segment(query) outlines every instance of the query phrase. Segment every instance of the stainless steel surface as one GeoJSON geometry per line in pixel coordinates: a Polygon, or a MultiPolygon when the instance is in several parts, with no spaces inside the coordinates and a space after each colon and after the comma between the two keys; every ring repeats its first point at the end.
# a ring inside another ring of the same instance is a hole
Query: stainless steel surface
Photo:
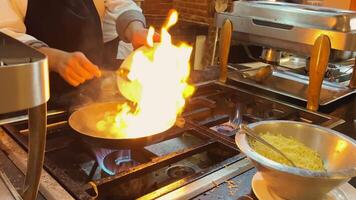
{"type": "Polygon", "coordinates": [[[332,50],[331,49],[329,60],[333,62],[343,61],[356,57],[356,52],[348,51],[332,50]]]}
{"type": "Polygon", "coordinates": [[[263,82],[269,78],[273,73],[273,71],[272,66],[268,65],[270,66],[263,67],[257,70],[255,74],[252,76],[247,74],[247,77],[253,80],[254,80],[259,83],[263,82]]]}
{"type": "Polygon", "coordinates": [[[242,43],[250,43],[273,48],[280,50],[285,50],[303,55],[309,55],[312,47],[316,39],[322,34],[327,35],[331,39],[331,49],[346,51],[356,51],[356,46],[355,39],[356,35],[353,33],[356,28],[356,13],[352,11],[334,9],[305,5],[293,4],[276,2],[256,1],[249,2],[239,1],[234,1],[232,12],[218,13],[216,19],[217,26],[221,27],[226,17],[232,21],[234,30],[233,38],[242,43]]]}
{"type": "MultiPolygon", "coordinates": [[[[0,149],[6,152],[9,158],[18,168],[25,175],[27,168],[28,153],[10,136],[0,127],[0,149]]],[[[71,196],[52,176],[44,169],[41,174],[41,179],[40,183],[39,190],[44,197],[48,200],[59,200],[57,199],[66,200],[75,200],[71,196]]]]}
{"type": "Polygon", "coordinates": [[[356,157],[354,156],[356,151],[356,141],[351,138],[330,129],[314,125],[292,121],[265,121],[254,123],[248,126],[258,133],[269,131],[275,133],[281,134],[288,137],[293,137],[319,153],[324,161],[326,172],[313,171],[287,166],[268,159],[255,152],[249,145],[248,138],[245,134],[236,134],[236,142],[242,152],[244,152],[253,162],[256,167],[261,173],[267,184],[270,189],[280,196],[287,199],[301,199],[305,200],[310,199],[316,200],[321,198],[328,192],[334,188],[346,182],[352,177],[356,176],[356,157]]]}
{"type": "Polygon", "coordinates": [[[24,190],[23,197],[26,200],[36,199],[37,195],[42,168],[44,160],[45,146],[46,140],[47,110],[47,103],[42,104],[42,105],[29,109],[29,126],[30,134],[28,135],[29,139],[29,158],[27,164],[27,170],[25,180],[24,190]]]}
{"type": "MultiPolygon", "coordinates": [[[[331,47],[331,53],[324,56],[329,56],[331,62],[348,60],[355,56],[356,46],[356,12],[352,11],[342,10],[312,6],[277,2],[259,1],[233,1],[233,8],[231,12],[218,13],[216,17],[217,27],[221,27],[224,20],[229,19],[233,24],[233,42],[244,46],[249,45],[256,45],[264,48],[261,58],[264,62],[277,64],[280,61],[281,51],[291,53],[301,57],[310,57],[316,41],[322,35],[330,39],[330,45],[319,46],[324,52],[326,48],[331,47]]],[[[271,72],[266,70],[261,79],[261,80],[251,77],[250,74],[235,75],[231,78],[239,82],[287,96],[305,101],[316,102],[313,98],[308,98],[308,92],[309,79],[305,76],[300,75],[296,73],[286,73],[274,70],[273,74],[270,78],[271,72]]],[[[320,96],[320,104],[325,105],[349,95],[355,92],[348,87],[344,87],[340,84],[330,84],[324,81],[323,87],[320,96]]],[[[313,80],[319,80],[320,72],[312,76],[318,78],[313,80]]],[[[318,91],[317,87],[310,86],[310,91],[314,90],[318,91]]],[[[324,58],[316,60],[328,62],[324,58]]],[[[343,76],[342,80],[349,78],[349,76],[343,76]]],[[[310,92],[309,96],[312,96],[315,92],[310,92]]],[[[338,70],[336,73],[340,74],[338,70]]]]}
{"type": "MultiPolygon", "coordinates": [[[[182,187],[178,189],[163,195],[155,199],[162,200],[183,200],[192,198],[204,192],[217,186],[225,181],[230,179],[251,169],[253,166],[248,159],[244,159],[230,165],[224,167],[224,168],[204,177],[182,187]]],[[[139,199],[149,199],[149,194],[139,199]]]]}
{"type": "MultiPolygon", "coordinates": [[[[0,120],[0,126],[7,124],[23,121],[27,120],[29,119],[28,115],[19,115],[21,116],[11,117],[0,120]]],[[[47,112],[47,117],[48,117],[64,113],[66,111],[58,110],[51,110],[47,112]]]]}
{"type": "Polygon", "coordinates": [[[0,113],[6,113],[21,110],[40,105],[48,101],[49,97],[49,87],[47,58],[42,54],[14,39],[0,32],[0,60],[3,64],[0,68],[0,92],[2,94],[0,105],[0,113]],[[29,60],[32,62],[23,63],[24,60],[29,60]],[[10,59],[12,63],[5,63],[10,59]],[[18,62],[13,61],[18,59],[18,62]],[[28,59],[22,59],[24,58],[30,58],[28,59]]]}
{"type": "MultiPolygon", "coordinates": [[[[250,86],[269,91],[299,100],[306,101],[308,84],[309,84],[309,77],[291,72],[286,71],[282,70],[274,70],[272,76],[271,76],[261,84],[260,84],[253,80],[247,79],[238,72],[234,71],[231,71],[228,76],[231,80],[250,86]]],[[[342,85],[324,80],[322,85],[322,89],[320,94],[320,98],[319,105],[327,105],[338,100],[342,98],[356,93],[356,90],[342,85]]]]}
{"type": "Polygon", "coordinates": [[[22,198],[18,193],[11,183],[10,182],[6,175],[0,169],[0,199],[3,200],[22,200],[22,198]]]}
{"type": "Polygon", "coordinates": [[[239,132],[240,132],[244,133],[253,138],[257,141],[267,146],[271,149],[279,154],[287,160],[291,165],[291,166],[296,167],[295,163],[287,157],[284,153],[268,142],[261,137],[245,124],[241,124],[240,127],[239,132]]]}
{"type": "Polygon", "coordinates": [[[282,52],[274,49],[272,48],[264,48],[262,52],[261,58],[268,63],[275,64],[279,64],[281,57],[282,52]]]}
{"type": "MultiPolygon", "coordinates": [[[[261,95],[257,94],[256,91],[247,90],[240,88],[239,87],[238,90],[243,91],[247,94],[253,95],[260,98],[275,102],[281,105],[284,105],[294,109],[301,110],[304,112],[321,117],[327,119],[328,122],[321,123],[319,124],[325,127],[332,128],[333,128],[346,122],[345,121],[345,120],[339,118],[335,118],[332,116],[317,112],[311,111],[289,103],[283,102],[279,100],[261,95]]],[[[232,86],[224,83],[218,82],[220,81],[215,81],[214,83],[221,85],[228,88],[237,89],[237,86],[232,86]]],[[[308,120],[303,117],[304,121],[312,123],[312,121],[308,120]]]]}
{"type": "Polygon", "coordinates": [[[268,65],[267,66],[257,67],[259,68],[254,68],[239,70],[233,67],[229,66],[227,68],[234,71],[239,74],[244,78],[245,78],[249,79],[258,83],[261,83],[268,79],[273,74],[273,70],[272,66],[268,65]]]}

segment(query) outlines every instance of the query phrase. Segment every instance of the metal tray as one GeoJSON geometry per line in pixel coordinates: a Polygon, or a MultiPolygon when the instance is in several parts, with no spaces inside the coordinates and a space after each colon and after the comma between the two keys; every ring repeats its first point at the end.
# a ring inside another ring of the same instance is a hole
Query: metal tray
{"type": "MultiPolygon", "coordinates": [[[[309,77],[291,72],[279,70],[278,71],[274,70],[273,75],[266,80],[262,83],[258,83],[253,80],[244,77],[240,72],[234,71],[229,71],[228,78],[231,80],[261,89],[273,92],[282,95],[296,99],[301,100],[306,102],[308,84],[309,82],[309,77]]],[[[335,83],[324,80],[320,96],[320,100],[319,104],[323,106],[329,104],[354,93],[356,93],[356,89],[351,89],[345,86],[335,83]]]]}
{"type": "Polygon", "coordinates": [[[332,49],[342,51],[356,51],[355,38],[356,25],[354,22],[356,18],[356,12],[352,11],[343,10],[304,5],[277,2],[255,1],[233,1],[232,12],[225,12],[216,14],[216,26],[220,29],[227,18],[232,22],[233,32],[232,39],[239,43],[244,43],[251,44],[283,50],[296,53],[299,55],[309,55],[316,39],[320,36],[321,33],[329,37],[332,49]]]}
{"type": "Polygon", "coordinates": [[[247,16],[256,19],[278,23],[291,26],[292,27],[305,27],[314,28],[316,27],[322,30],[329,30],[342,32],[346,33],[351,32],[356,29],[356,24],[352,22],[356,17],[356,12],[348,10],[344,10],[324,7],[308,5],[296,4],[280,2],[256,1],[242,2],[244,1],[234,2],[233,9],[233,14],[240,16],[247,16]]]}

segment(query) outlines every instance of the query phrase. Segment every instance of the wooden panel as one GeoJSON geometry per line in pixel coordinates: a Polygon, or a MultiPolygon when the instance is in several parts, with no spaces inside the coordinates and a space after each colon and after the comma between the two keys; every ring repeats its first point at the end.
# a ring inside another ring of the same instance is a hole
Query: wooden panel
{"type": "Polygon", "coordinates": [[[356,11],[356,0],[351,0],[350,10],[352,10],[356,11]]]}

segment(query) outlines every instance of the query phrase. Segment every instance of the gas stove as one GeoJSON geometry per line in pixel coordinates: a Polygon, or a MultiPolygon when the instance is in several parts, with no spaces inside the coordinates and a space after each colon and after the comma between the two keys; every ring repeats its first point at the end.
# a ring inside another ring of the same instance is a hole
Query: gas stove
{"type": "MultiPolygon", "coordinates": [[[[330,116],[314,112],[282,102],[254,94],[248,91],[214,81],[198,84],[195,95],[189,101],[182,116],[184,120],[184,126],[174,126],[166,132],[167,137],[162,141],[144,146],[134,146],[130,149],[109,149],[93,147],[81,141],[67,123],[68,115],[67,111],[50,111],[48,118],[48,129],[44,168],[40,190],[39,199],[90,199],[94,197],[105,200],[114,199],[197,199],[213,198],[234,199],[242,198],[247,195],[251,198],[255,198],[251,191],[251,177],[256,172],[249,160],[239,151],[234,141],[234,133],[229,121],[234,110],[238,106],[243,114],[243,122],[250,123],[258,121],[279,119],[301,121],[329,127],[333,127],[343,122],[343,120],[330,116]]],[[[21,160],[27,155],[22,151],[27,151],[28,129],[25,117],[18,117],[12,122],[2,126],[3,133],[0,129],[0,159],[5,158],[12,161],[8,166],[3,162],[0,166],[5,172],[14,186],[19,190],[22,186],[20,181],[22,177],[15,172],[15,168],[22,170],[21,160]]]]}

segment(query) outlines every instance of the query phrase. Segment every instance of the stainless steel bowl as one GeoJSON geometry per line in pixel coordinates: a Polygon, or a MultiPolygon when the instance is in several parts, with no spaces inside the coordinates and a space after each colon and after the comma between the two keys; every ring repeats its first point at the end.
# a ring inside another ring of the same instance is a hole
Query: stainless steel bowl
{"type": "Polygon", "coordinates": [[[259,133],[263,133],[267,132],[281,134],[285,136],[292,137],[298,140],[319,153],[323,159],[326,172],[320,172],[287,166],[268,159],[254,151],[250,146],[248,140],[248,136],[242,133],[237,133],[235,139],[237,144],[240,149],[244,153],[251,159],[258,171],[260,171],[269,188],[280,197],[291,200],[312,200],[322,199],[329,191],[346,182],[352,177],[356,177],[356,141],[351,138],[330,129],[310,124],[292,121],[264,121],[255,123],[249,125],[249,127],[259,133]]]}

